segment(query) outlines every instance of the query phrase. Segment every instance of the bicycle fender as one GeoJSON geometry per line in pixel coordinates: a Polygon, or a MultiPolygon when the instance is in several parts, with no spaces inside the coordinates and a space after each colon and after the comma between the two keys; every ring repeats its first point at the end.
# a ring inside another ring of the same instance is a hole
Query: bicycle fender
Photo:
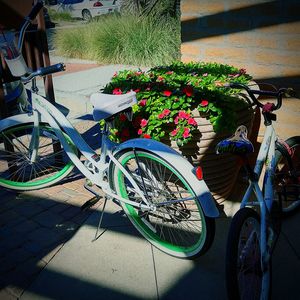
{"type": "MultiPolygon", "coordinates": [[[[34,118],[33,115],[24,113],[22,114],[20,114],[8,117],[4,119],[0,120],[0,131],[2,131],[10,127],[21,124],[25,124],[34,122],[34,118]]],[[[42,118],[41,122],[47,122],[45,121],[42,116],[41,120],[42,118]]]]}
{"type": "Polygon", "coordinates": [[[113,153],[115,156],[118,152],[130,149],[135,149],[144,150],[148,152],[153,152],[161,158],[169,162],[174,162],[173,167],[181,174],[183,174],[187,182],[193,189],[200,203],[204,213],[208,217],[218,217],[219,213],[215,201],[208,188],[204,180],[198,180],[193,172],[194,168],[192,164],[190,163],[175,150],[160,142],[150,139],[137,138],[129,140],[121,144],[116,147],[113,153]]]}

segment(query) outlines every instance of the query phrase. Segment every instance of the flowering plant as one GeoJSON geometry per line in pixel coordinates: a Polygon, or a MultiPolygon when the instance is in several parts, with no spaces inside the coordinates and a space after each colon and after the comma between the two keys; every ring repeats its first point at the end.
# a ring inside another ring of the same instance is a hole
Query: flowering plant
{"type": "Polygon", "coordinates": [[[157,140],[168,138],[177,142],[178,146],[182,146],[190,141],[194,132],[197,131],[197,123],[192,112],[198,109],[199,113],[209,119],[216,132],[231,131],[235,129],[237,119],[236,110],[247,105],[245,101],[235,96],[240,91],[225,88],[223,84],[233,81],[247,84],[251,78],[244,69],[238,69],[232,66],[214,63],[188,63],[176,62],[168,66],[155,67],[145,72],[138,70],[127,70],[116,73],[103,90],[104,93],[123,94],[133,90],[137,93],[138,104],[133,107],[133,122],[128,121],[125,115],[121,113],[115,117],[115,127],[111,129],[111,139],[118,142],[135,137],[151,138],[157,140]]]}

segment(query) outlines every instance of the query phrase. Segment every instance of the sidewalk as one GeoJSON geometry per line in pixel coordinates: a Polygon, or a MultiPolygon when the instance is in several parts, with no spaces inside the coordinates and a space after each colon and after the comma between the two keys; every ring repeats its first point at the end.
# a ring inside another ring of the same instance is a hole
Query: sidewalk
{"type": "MultiPolygon", "coordinates": [[[[80,211],[81,205],[94,196],[83,188],[84,178],[75,170],[69,179],[53,187],[33,192],[16,193],[0,189],[0,299],[140,299],[226,299],[224,279],[224,260],[227,234],[232,214],[237,207],[243,184],[238,183],[234,192],[225,206],[225,212],[216,222],[216,235],[212,247],[205,255],[194,261],[176,259],[157,250],[139,235],[123,214],[119,206],[110,202],[105,214],[103,227],[97,240],[93,241],[102,205],[102,200],[96,206],[85,212],[80,211]]],[[[57,102],[66,108],[75,126],[88,142],[92,143],[93,149],[99,149],[98,125],[90,120],[88,98],[91,92],[98,91],[111,77],[116,72],[126,66],[85,66],[73,63],[70,67],[81,72],[70,72],[53,78],[57,102]]],[[[298,299],[298,285],[300,278],[300,231],[298,214],[283,223],[283,231],[274,254],[273,265],[273,299],[298,299]]]]}

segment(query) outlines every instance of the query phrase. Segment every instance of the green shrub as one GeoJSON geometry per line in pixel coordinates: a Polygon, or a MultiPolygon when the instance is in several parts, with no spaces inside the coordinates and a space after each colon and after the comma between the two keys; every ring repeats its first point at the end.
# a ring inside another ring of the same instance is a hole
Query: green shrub
{"type": "Polygon", "coordinates": [[[209,120],[213,126],[215,133],[233,132],[236,128],[237,124],[236,110],[248,107],[249,103],[243,98],[236,97],[239,90],[224,88],[225,83],[232,82],[248,83],[251,78],[244,69],[238,69],[232,66],[215,63],[187,63],[177,62],[167,66],[154,67],[147,72],[126,70],[114,75],[110,83],[106,85],[102,92],[112,94],[125,94],[133,89],[137,94],[138,104],[133,107],[133,122],[128,121],[122,113],[114,118],[114,126],[111,130],[111,139],[118,142],[135,137],[144,137],[159,140],[166,138],[177,142],[178,146],[184,145],[191,141],[193,134],[199,132],[193,113],[198,112],[209,120]]]}
{"type": "Polygon", "coordinates": [[[55,38],[55,42],[56,48],[59,54],[71,57],[89,59],[95,60],[102,63],[128,64],[142,66],[149,66],[167,64],[180,58],[180,24],[176,21],[170,21],[162,23],[151,18],[138,18],[131,16],[110,15],[93,21],[80,27],[58,31],[55,38]]]}
{"type": "Polygon", "coordinates": [[[72,18],[70,13],[68,12],[62,11],[64,12],[59,12],[55,10],[51,9],[48,9],[48,13],[50,17],[51,20],[55,22],[56,21],[74,21],[74,19],[72,18]]]}

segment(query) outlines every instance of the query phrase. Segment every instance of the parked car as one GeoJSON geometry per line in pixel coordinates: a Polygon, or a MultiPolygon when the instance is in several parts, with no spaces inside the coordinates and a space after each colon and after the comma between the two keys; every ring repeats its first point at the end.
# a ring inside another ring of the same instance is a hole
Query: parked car
{"type": "Polygon", "coordinates": [[[121,10],[120,9],[120,0],[58,0],[56,5],[50,8],[63,12],[69,12],[73,18],[81,18],[88,21],[97,16],[121,10]]]}

